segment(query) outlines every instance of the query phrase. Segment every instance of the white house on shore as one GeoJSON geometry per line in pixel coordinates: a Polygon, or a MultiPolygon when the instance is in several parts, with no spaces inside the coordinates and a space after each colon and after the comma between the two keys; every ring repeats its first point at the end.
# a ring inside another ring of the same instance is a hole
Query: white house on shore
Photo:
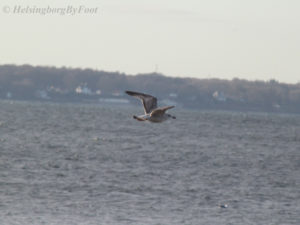
{"type": "Polygon", "coordinates": [[[83,87],[79,86],[75,89],[75,92],[79,94],[92,95],[92,93],[91,89],[89,89],[85,84],[83,87]]]}
{"type": "Polygon", "coordinates": [[[224,93],[223,92],[215,91],[212,95],[214,99],[216,99],[218,101],[222,102],[226,102],[227,99],[224,93]]]}

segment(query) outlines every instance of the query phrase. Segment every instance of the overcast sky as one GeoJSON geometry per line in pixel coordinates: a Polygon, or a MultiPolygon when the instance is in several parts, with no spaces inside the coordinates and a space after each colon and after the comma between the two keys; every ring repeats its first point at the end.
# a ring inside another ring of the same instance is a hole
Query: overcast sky
{"type": "Polygon", "coordinates": [[[294,0],[117,0],[1,0],[0,23],[1,30],[0,55],[0,64],[25,64],[55,66],[79,67],[110,71],[117,71],[131,74],[157,72],[170,76],[231,79],[236,77],[251,80],[264,80],[275,79],[282,82],[293,83],[300,82],[300,0],[294,0]],[[43,16],[39,8],[49,8],[57,12],[47,12],[43,16]],[[70,8],[77,10],[75,14],[70,16],[70,8]],[[58,8],[69,10],[65,15],[58,8]]]}

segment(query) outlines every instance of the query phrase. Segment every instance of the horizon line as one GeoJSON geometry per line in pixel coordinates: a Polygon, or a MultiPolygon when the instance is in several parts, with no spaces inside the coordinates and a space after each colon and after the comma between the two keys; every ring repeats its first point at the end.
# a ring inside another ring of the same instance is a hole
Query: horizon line
{"type": "Polygon", "coordinates": [[[271,82],[275,82],[280,84],[295,85],[299,85],[300,81],[293,83],[291,83],[280,81],[274,78],[265,79],[248,79],[236,77],[230,78],[232,79],[216,77],[211,77],[211,75],[208,76],[210,77],[201,78],[194,76],[184,76],[168,75],[161,72],[154,71],[152,72],[141,72],[134,74],[130,74],[116,70],[117,71],[112,71],[95,68],[89,67],[83,67],[77,66],[79,67],[70,66],[64,65],[66,66],[46,65],[36,65],[28,63],[21,64],[11,63],[3,63],[5,64],[0,64],[0,68],[2,66],[16,66],[14,67],[29,66],[35,68],[39,67],[50,68],[61,69],[80,70],[91,70],[97,72],[118,73],[119,75],[132,76],[136,76],[155,75],[162,76],[164,77],[178,79],[188,79],[205,80],[209,80],[232,81],[237,80],[251,82],[262,82],[266,83],[271,82]]]}

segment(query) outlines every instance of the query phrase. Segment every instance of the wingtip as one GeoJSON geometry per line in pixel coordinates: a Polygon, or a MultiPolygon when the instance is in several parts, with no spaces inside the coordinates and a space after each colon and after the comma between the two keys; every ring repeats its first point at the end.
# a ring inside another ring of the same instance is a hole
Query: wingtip
{"type": "Polygon", "coordinates": [[[135,94],[135,92],[126,90],[125,93],[131,96],[135,94]]]}

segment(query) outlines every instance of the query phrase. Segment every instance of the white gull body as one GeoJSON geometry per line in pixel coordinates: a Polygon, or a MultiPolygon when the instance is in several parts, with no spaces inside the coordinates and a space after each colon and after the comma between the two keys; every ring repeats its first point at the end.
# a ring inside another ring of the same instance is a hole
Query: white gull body
{"type": "Polygon", "coordinates": [[[177,118],[165,112],[167,111],[167,110],[175,107],[176,106],[157,107],[157,99],[154,97],[150,95],[131,91],[126,91],[127,94],[131,96],[135,97],[141,100],[143,104],[145,114],[143,115],[138,116],[134,115],[133,118],[139,121],[146,121],[155,122],[157,123],[162,122],[170,118],[175,119],[177,118]]]}

